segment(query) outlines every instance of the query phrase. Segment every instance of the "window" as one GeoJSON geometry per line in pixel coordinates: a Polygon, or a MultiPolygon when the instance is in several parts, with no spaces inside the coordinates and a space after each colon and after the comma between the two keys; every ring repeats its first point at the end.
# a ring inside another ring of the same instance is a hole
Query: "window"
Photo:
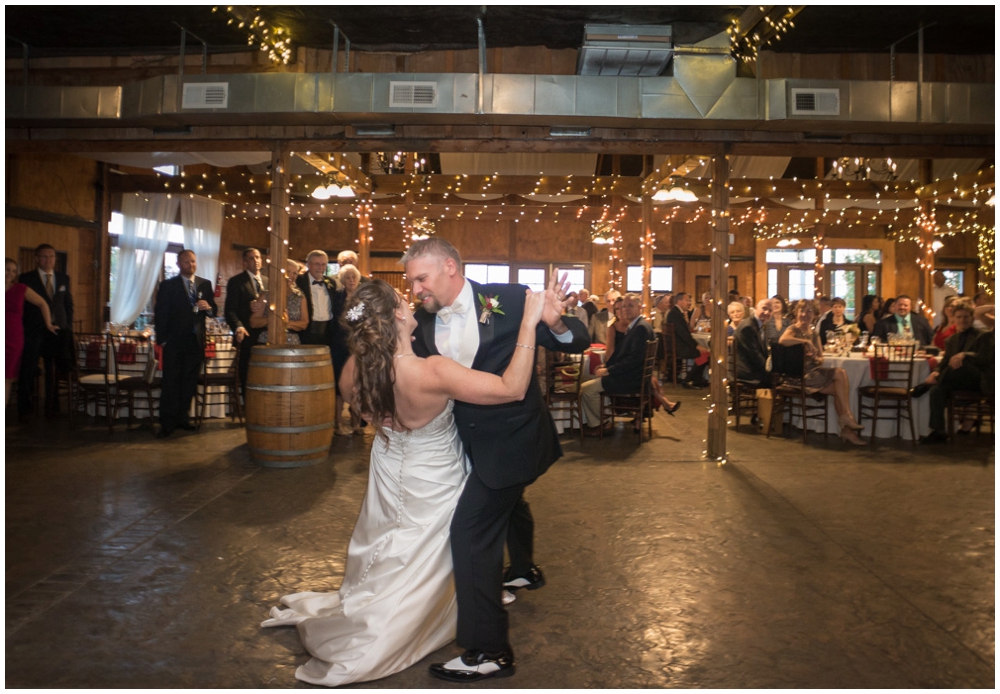
{"type": "MultiPolygon", "coordinates": [[[[866,294],[878,294],[882,255],[881,250],[849,248],[824,248],[821,260],[825,266],[823,285],[820,289],[821,294],[844,299],[847,305],[845,313],[852,320],[860,309],[861,298],[866,294]]],[[[791,301],[816,298],[815,273],[816,249],[774,249],[766,250],[766,258],[768,265],[768,296],[779,294],[791,301]]]]}
{"type": "Polygon", "coordinates": [[[478,283],[484,284],[491,283],[510,283],[510,266],[505,264],[496,264],[464,263],[464,273],[467,278],[478,283]]]}
{"type": "Polygon", "coordinates": [[[517,283],[525,285],[535,291],[544,291],[546,287],[546,270],[543,268],[520,268],[517,272],[517,283]]]}
{"type": "Polygon", "coordinates": [[[965,272],[961,270],[940,269],[945,277],[945,284],[957,289],[960,296],[965,296],[964,278],[965,272]]]}
{"type": "MultiPolygon", "coordinates": [[[[177,256],[183,249],[184,237],[183,228],[180,224],[171,225],[167,250],[164,254],[162,274],[162,279],[169,279],[178,275],[177,256]]],[[[109,221],[110,251],[110,270],[109,303],[115,292],[116,286],[116,278],[118,274],[119,246],[118,240],[122,231],[123,215],[117,212],[113,212],[109,221]]],[[[138,322],[143,323],[152,313],[152,302],[149,302],[138,322]]]]}
{"type": "MultiPolygon", "coordinates": [[[[651,268],[650,279],[650,290],[655,293],[670,291],[672,290],[672,266],[655,266],[651,268]]],[[[643,290],[642,274],[642,266],[627,266],[626,271],[626,291],[640,294],[643,290]]]]}

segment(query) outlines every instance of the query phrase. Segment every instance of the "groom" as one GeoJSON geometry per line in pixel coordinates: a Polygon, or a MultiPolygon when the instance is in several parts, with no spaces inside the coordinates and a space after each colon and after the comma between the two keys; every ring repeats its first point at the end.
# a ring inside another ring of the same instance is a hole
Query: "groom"
{"type": "MultiPolygon", "coordinates": [[[[457,643],[467,650],[461,657],[429,667],[433,676],[450,681],[467,682],[514,675],[514,657],[508,638],[508,616],[502,604],[503,550],[506,539],[511,560],[510,587],[539,587],[543,579],[532,561],[533,523],[527,503],[522,500],[523,490],[562,455],[557,433],[534,377],[523,401],[484,407],[455,402],[454,413],[458,431],[473,467],[457,506],[450,529],[458,609],[457,643]]],[[[478,285],[462,276],[462,261],[456,249],[444,239],[434,237],[414,243],[401,260],[416,298],[420,300],[413,349],[420,356],[441,354],[477,370],[501,375],[512,357],[523,313],[525,286],[508,284],[478,285]]],[[[549,288],[546,307],[537,331],[537,343],[547,349],[579,353],[589,346],[589,334],[578,318],[563,316],[566,304],[554,279],[549,288]]]]}

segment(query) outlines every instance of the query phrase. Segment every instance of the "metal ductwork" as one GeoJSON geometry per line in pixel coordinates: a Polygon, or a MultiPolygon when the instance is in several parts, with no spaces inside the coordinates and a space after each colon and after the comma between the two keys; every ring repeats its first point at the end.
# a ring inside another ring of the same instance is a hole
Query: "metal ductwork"
{"type": "Polygon", "coordinates": [[[593,76],[657,76],[663,74],[673,55],[672,30],[671,26],[633,26],[589,24],[585,26],[584,42],[578,53],[577,74],[593,76]]]}
{"type": "Polygon", "coordinates": [[[672,77],[609,77],[578,75],[487,74],[480,80],[478,74],[271,73],[165,76],[116,87],[6,87],[6,126],[110,126],[165,127],[187,125],[247,123],[269,125],[343,122],[539,124],[582,125],[601,127],[753,127],[767,123],[808,127],[804,120],[843,131],[858,123],[883,124],[883,130],[901,125],[981,126],[994,124],[994,84],[925,83],[918,101],[918,83],[878,81],[761,80],[737,77],[733,59],[718,55],[684,55],[676,53],[672,77]]]}

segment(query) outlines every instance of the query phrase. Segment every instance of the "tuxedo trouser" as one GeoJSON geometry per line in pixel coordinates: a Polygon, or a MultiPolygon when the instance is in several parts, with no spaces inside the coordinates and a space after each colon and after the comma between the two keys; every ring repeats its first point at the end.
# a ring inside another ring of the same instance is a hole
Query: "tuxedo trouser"
{"type": "Polygon", "coordinates": [[[534,563],[533,554],[534,521],[528,504],[521,495],[512,511],[508,527],[507,540],[507,547],[512,575],[516,577],[521,576],[527,576],[534,563]]]}
{"type": "MultiPolygon", "coordinates": [[[[502,603],[503,550],[513,510],[519,508],[520,523],[527,506],[519,507],[525,484],[498,490],[487,488],[474,470],[468,478],[455,510],[450,531],[458,611],[457,642],[463,649],[497,653],[510,648],[508,637],[509,625],[508,615],[502,603]]],[[[516,535],[520,538],[524,529],[522,525],[516,535]]],[[[518,549],[523,555],[523,546],[518,549]]]]}
{"type": "Polygon", "coordinates": [[[18,378],[18,411],[20,416],[28,415],[31,411],[35,395],[35,387],[39,358],[43,359],[46,412],[53,413],[58,410],[58,404],[55,399],[56,377],[56,357],[58,344],[55,337],[43,329],[41,333],[25,331],[23,348],[18,378]]]}
{"type": "Polygon", "coordinates": [[[240,349],[238,371],[240,379],[241,393],[245,403],[246,399],[246,384],[250,361],[252,354],[252,347],[257,344],[260,336],[266,328],[252,328],[240,344],[240,349]]]}
{"type": "Polygon", "coordinates": [[[929,426],[933,431],[944,432],[946,428],[945,410],[949,397],[953,392],[961,390],[979,392],[981,388],[982,378],[981,373],[973,366],[964,364],[957,369],[947,367],[943,370],[938,383],[933,386],[928,393],[930,408],[929,426]]]}
{"type": "Polygon", "coordinates": [[[179,425],[188,422],[191,403],[196,391],[199,376],[204,358],[204,348],[197,336],[193,334],[178,338],[172,338],[163,346],[163,372],[160,405],[160,422],[163,429],[170,431],[179,425]]]}

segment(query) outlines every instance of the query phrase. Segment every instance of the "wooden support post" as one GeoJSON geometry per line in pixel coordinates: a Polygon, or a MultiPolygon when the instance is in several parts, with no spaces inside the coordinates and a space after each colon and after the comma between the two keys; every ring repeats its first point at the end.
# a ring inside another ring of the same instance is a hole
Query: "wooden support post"
{"type": "Polygon", "coordinates": [[[370,253],[372,237],[371,236],[372,231],[370,218],[371,206],[369,202],[363,202],[358,204],[357,228],[359,246],[358,251],[359,266],[358,269],[362,276],[370,276],[370,253]]]}
{"type": "Polygon", "coordinates": [[[268,290],[269,314],[267,327],[269,340],[267,344],[280,346],[285,344],[286,328],[287,324],[284,316],[286,304],[287,286],[284,279],[289,233],[289,220],[288,209],[290,198],[288,191],[289,177],[290,153],[284,143],[277,143],[272,152],[271,176],[272,180],[270,214],[269,283],[268,290]]]}
{"type": "MultiPolygon", "coordinates": [[[[923,314],[928,320],[932,320],[930,313],[933,306],[933,286],[932,277],[935,271],[935,253],[933,247],[937,228],[933,220],[935,201],[923,200],[919,202],[920,212],[920,219],[924,220],[919,229],[921,256],[920,261],[920,286],[917,294],[923,301],[923,314]]],[[[920,159],[919,164],[920,184],[925,185],[931,182],[933,161],[929,159],[920,159]]],[[[914,303],[911,310],[918,311],[918,306],[914,303]]]]}
{"type": "Polygon", "coordinates": [[[642,254],[641,260],[642,266],[642,304],[646,314],[651,316],[654,308],[651,304],[651,272],[653,261],[653,207],[651,197],[645,194],[641,199],[642,209],[642,228],[643,236],[641,244],[642,254]]]}
{"type": "MultiPolygon", "coordinates": [[[[653,263],[653,217],[654,213],[651,196],[645,193],[641,199],[642,235],[641,247],[642,281],[642,306],[646,315],[652,316],[655,309],[652,305],[651,296],[651,271],[653,263]]],[[[643,174],[644,178],[650,174],[653,166],[653,160],[652,156],[645,156],[644,161],[643,174]]]]}
{"type": "MultiPolygon", "coordinates": [[[[823,261],[823,254],[825,247],[825,237],[826,225],[818,223],[815,227],[814,242],[816,254],[816,258],[814,264],[814,299],[818,301],[823,294],[823,289],[825,278],[825,264],[823,261]]],[[[820,210],[822,207],[822,201],[818,200],[817,205],[820,210]]]]}
{"type": "Polygon", "coordinates": [[[729,209],[729,194],[730,172],[727,153],[724,149],[713,157],[712,201],[713,231],[711,254],[711,281],[714,306],[711,319],[711,333],[710,388],[711,406],[709,410],[707,445],[707,456],[709,460],[726,460],[728,399],[727,370],[726,299],[728,295],[729,241],[730,224],[729,209]]]}

